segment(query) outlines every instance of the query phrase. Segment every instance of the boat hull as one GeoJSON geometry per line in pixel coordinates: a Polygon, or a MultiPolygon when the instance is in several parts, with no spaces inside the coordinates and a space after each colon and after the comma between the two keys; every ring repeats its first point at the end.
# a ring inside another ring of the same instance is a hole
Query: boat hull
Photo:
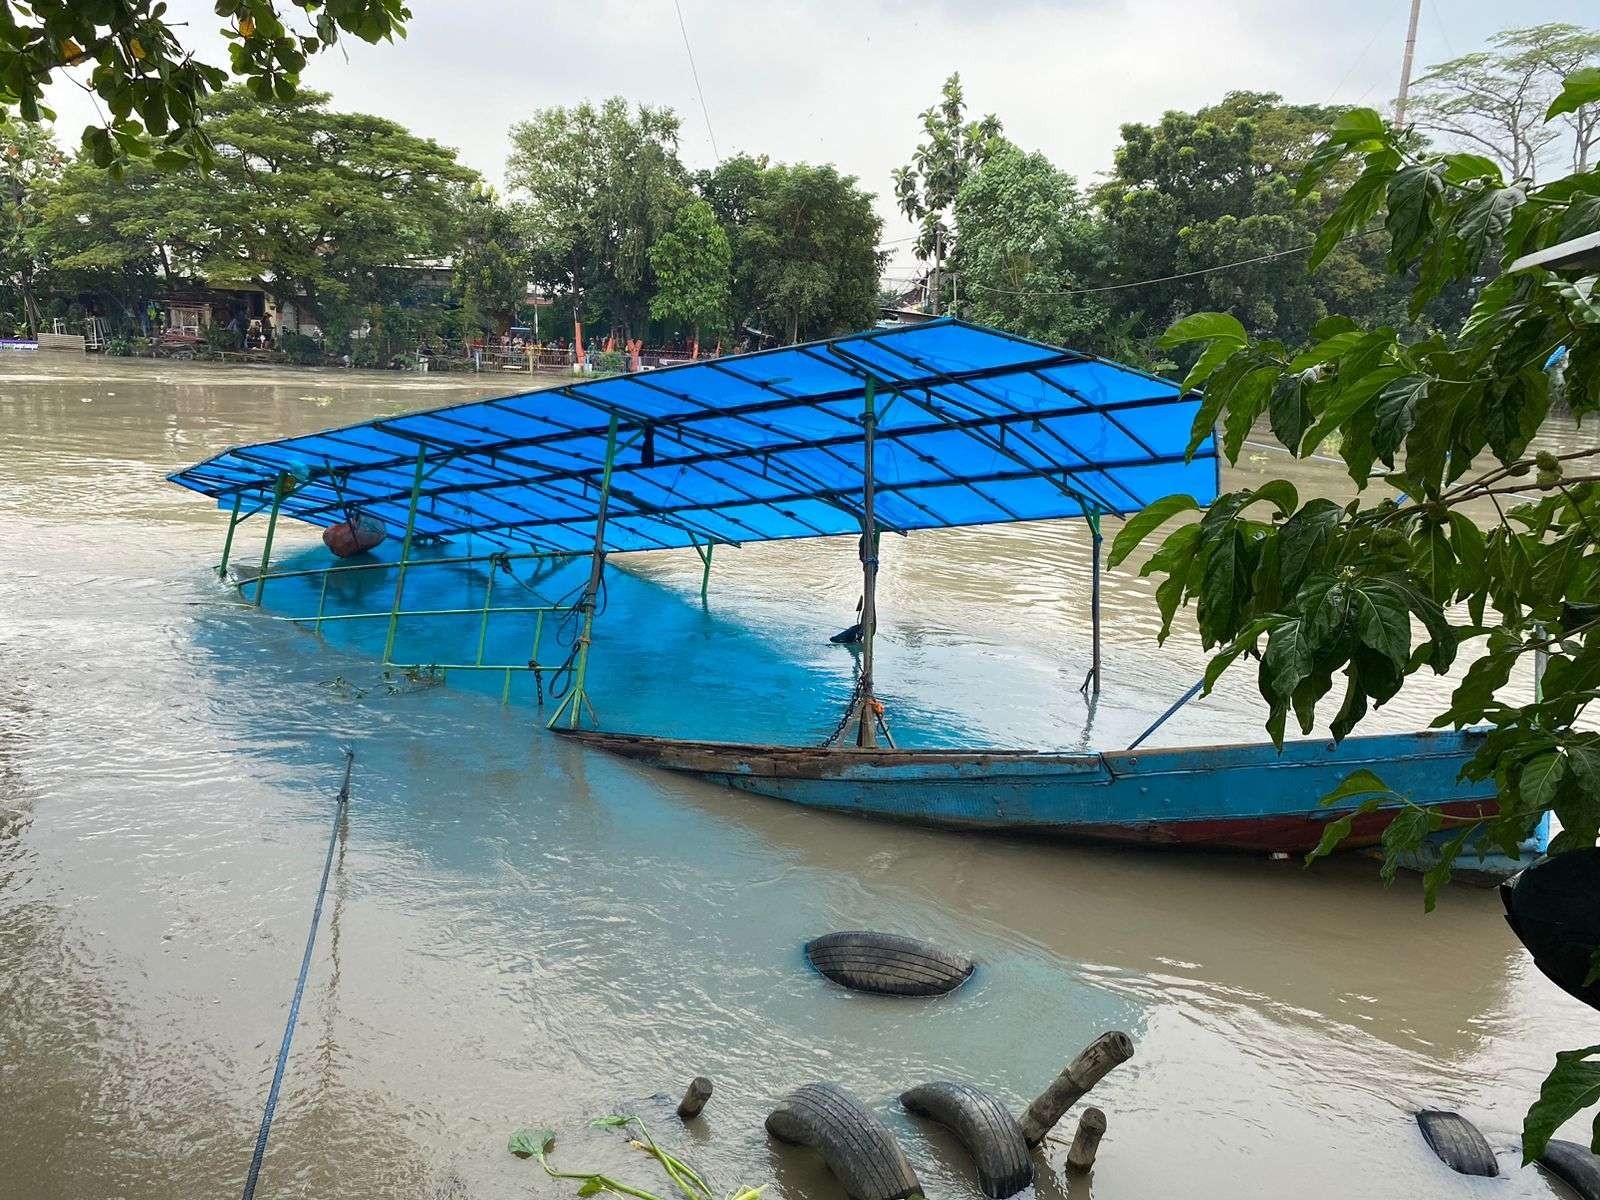
{"type": "MultiPolygon", "coordinates": [[[[1420,733],[1287,743],[1281,753],[1267,743],[1093,754],[992,750],[883,750],[827,749],[695,741],[603,732],[562,730],[567,738],[643,763],[736,789],[824,810],[936,827],[989,830],[1093,841],[1303,854],[1318,844],[1328,823],[1355,807],[1323,808],[1318,801],[1354,770],[1369,768],[1398,794],[1454,817],[1490,816],[1497,810],[1492,783],[1464,783],[1457,778],[1480,736],[1470,731],[1420,733]]],[[[1397,804],[1357,816],[1342,849],[1375,844],[1400,809],[1397,804]]]]}

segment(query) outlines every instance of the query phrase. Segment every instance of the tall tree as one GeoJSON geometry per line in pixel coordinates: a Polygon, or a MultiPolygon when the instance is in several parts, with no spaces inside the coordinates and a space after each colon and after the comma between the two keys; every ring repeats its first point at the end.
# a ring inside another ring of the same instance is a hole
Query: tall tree
{"type": "MultiPolygon", "coordinates": [[[[100,99],[109,115],[103,125],[91,125],[83,131],[83,149],[95,164],[121,173],[133,160],[154,156],[162,166],[181,166],[194,157],[209,162],[210,147],[202,120],[206,99],[227,84],[230,71],[205,64],[183,42],[163,0],[0,0],[0,119],[14,111],[29,123],[55,117],[42,103],[44,86],[57,74],[83,68],[85,87],[100,99]]],[[[291,99],[309,57],[335,44],[343,33],[374,43],[402,34],[411,14],[400,0],[298,0],[286,5],[273,0],[215,0],[214,12],[226,22],[221,32],[228,49],[230,69],[259,101],[291,99]]]]}
{"type": "Polygon", "coordinates": [[[205,233],[196,269],[212,282],[248,282],[320,319],[333,308],[375,294],[380,270],[447,254],[452,246],[452,216],[463,188],[477,179],[476,173],[458,163],[454,152],[380,117],[330,111],[327,94],[304,91],[287,100],[260,101],[240,89],[229,89],[212,100],[204,127],[215,148],[216,165],[209,177],[175,176],[173,188],[205,233]]]}
{"type": "Polygon", "coordinates": [[[392,282],[385,270],[451,254],[460,194],[477,176],[455,161],[454,153],[381,118],[329,111],[325,95],[304,90],[287,101],[260,102],[238,87],[213,96],[204,128],[215,149],[215,168],[207,175],[160,172],[141,162],[114,181],[82,157],[67,170],[46,211],[47,234],[62,247],[56,269],[93,275],[119,272],[174,281],[200,279],[220,285],[249,283],[334,329],[344,309],[379,297],[392,282]]]}
{"type": "Polygon", "coordinates": [[[1509,178],[1536,181],[1541,171],[1559,161],[1558,152],[1564,141],[1570,150],[1562,169],[1585,171],[1600,133],[1596,117],[1585,111],[1567,114],[1563,122],[1547,122],[1544,116],[1567,76],[1584,67],[1600,66],[1600,31],[1564,23],[1507,29],[1490,38],[1488,49],[1466,54],[1436,65],[1416,83],[1409,111],[1414,125],[1495,160],[1509,178]]]}
{"type": "Polygon", "coordinates": [[[48,190],[61,173],[63,158],[45,126],[17,121],[0,121],[0,210],[6,217],[0,224],[0,288],[14,293],[29,332],[36,335],[41,324],[36,282],[41,271],[43,248],[38,231],[48,190]]]}
{"type": "Polygon", "coordinates": [[[910,164],[894,169],[892,176],[898,208],[920,228],[914,250],[919,260],[932,262],[939,269],[954,249],[957,232],[953,222],[956,197],[968,177],[1003,143],[1001,123],[993,113],[973,121],[966,120],[964,95],[958,73],[952,73],[944,83],[939,103],[921,113],[924,139],[914,150],[910,164]]]}
{"type": "Polygon", "coordinates": [[[512,317],[525,296],[532,266],[523,235],[525,227],[512,210],[502,203],[492,188],[478,183],[467,192],[461,211],[453,267],[453,288],[460,300],[464,325],[480,331],[494,331],[512,317]]]}
{"type": "Polygon", "coordinates": [[[650,303],[651,318],[690,327],[694,343],[698,344],[702,327],[721,328],[726,322],[730,300],[731,252],[727,235],[718,223],[711,205],[700,198],[682,207],[672,227],[658,239],[650,249],[650,260],[657,279],[657,291],[650,303]]]}
{"type": "Polygon", "coordinates": [[[575,308],[586,318],[610,318],[630,334],[645,321],[654,286],[648,251],[688,198],[687,175],[678,157],[679,118],[670,109],[641,106],[631,112],[626,101],[615,96],[598,107],[586,102],[573,108],[549,107],[512,126],[507,183],[523,199],[538,281],[573,297],[575,308]]]}
{"type": "Polygon", "coordinates": [[[1109,354],[1126,351],[1113,329],[1108,304],[1096,294],[1070,292],[1097,281],[1105,246],[1102,231],[1071,176],[1055,168],[1044,156],[1007,145],[993,153],[958,191],[953,211],[962,233],[954,261],[961,277],[966,312],[976,320],[1055,344],[1109,354]]]}
{"type": "Polygon", "coordinates": [[[753,308],[748,316],[794,342],[867,327],[875,320],[881,259],[876,246],[883,226],[873,207],[873,196],[860,190],[854,177],[840,175],[834,167],[799,164],[766,167],[739,242],[749,271],[753,308]]]}

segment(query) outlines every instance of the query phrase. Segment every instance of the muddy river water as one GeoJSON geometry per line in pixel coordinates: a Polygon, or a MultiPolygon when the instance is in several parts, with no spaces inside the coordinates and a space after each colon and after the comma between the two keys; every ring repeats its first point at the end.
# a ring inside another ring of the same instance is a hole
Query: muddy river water
{"type": "MultiPolygon", "coordinates": [[[[823,815],[665,777],[554,741],[527,700],[464,687],[386,687],[367,652],[240,609],[213,572],[226,519],[163,474],[230,445],[519,388],[515,377],[405,377],[122,362],[0,352],[0,1198],[224,1197],[240,1187],[268,1086],[327,838],[341,745],[356,748],[354,797],[263,1177],[262,1196],[479,1198],[573,1194],[506,1153],[508,1132],[525,1123],[569,1131],[557,1159],[664,1185],[636,1155],[579,1128],[603,1111],[659,1112],[645,1097],[710,1074],[718,1092],[688,1150],[721,1187],[773,1181],[772,1197],[842,1195],[813,1161],[769,1146],[760,1121],[775,1098],[802,1081],[835,1078],[872,1104],[900,1134],[931,1197],[978,1197],[964,1156],[900,1112],[892,1097],[926,1078],[970,1078],[1020,1107],[1098,1031],[1127,1029],[1138,1053],[1093,1093],[1110,1126],[1092,1178],[1069,1177],[1057,1145],[1035,1190],[1046,1197],[1487,1197],[1490,1183],[1453,1176],[1426,1151],[1410,1115],[1420,1106],[1461,1109],[1502,1153],[1498,1197],[1560,1194],[1514,1152],[1521,1117],[1556,1049],[1595,1042],[1593,1014],[1541,978],[1503,924],[1494,893],[1456,888],[1426,917],[1414,879],[1385,890],[1363,857],[1321,864],[1094,849],[903,829],[823,815]],[[968,951],[981,965],[971,985],[939,1002],[897,1002],[843,992],[807,972],[799,951],[807,937],[839,927],[882,927],[928,936],[968,951]]],[[[1205,658],[1187,629],[1158,650],[1150,585],[1121,570],[1106,579],[1106,690],[1092,713],[1077,689],[1088,666],[1088,537],[1066,522],[885,538],[880,690],[911,739],[1119,749],[1199,676],[1205,658]]],[[[815,740],[829,729],[850,686],[850,654],[826,639],[854,619],[854,545],[830,540],[719,551],[705,609],[693,552],[614,559],[611,610],[597,624],[595,703],[609,725],[663,732],[815,740]]],[[[1243,671],[1162,728],[1159,744],[1253,739],[1262,717],[1251,674],[1243,671]]],[[[1303,493],[1345,494],[1337,464],[1292,463],[1259,447],[1224,482],[1288,472],[1303,493]]],[[[1445,693],[1430,683],[1377,713],[1373,731],[1425,726],[1445,693]]],[[[284,558],[310,552],[314,534],[284,533],[284,558]]],[[[236,553],[260,554],[254,529],[236,553]]]]}

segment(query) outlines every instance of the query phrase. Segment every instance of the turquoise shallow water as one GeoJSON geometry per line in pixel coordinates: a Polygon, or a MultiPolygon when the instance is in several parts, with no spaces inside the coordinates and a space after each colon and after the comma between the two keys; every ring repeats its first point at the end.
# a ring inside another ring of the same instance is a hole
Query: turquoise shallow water
{"type": "MultiPolygon", "coordinates": [[[[811,1162],[768,1146],[760,1119],[783,1090],[814,1077],[844,1081],[899,1130],[931,1196],[977,1196],[962,1156],[899,1112],[891,1098],[910,1082],[951,1075],[985,1083],[1019,1106],[1099,1030],[1128,1029],[1138,1055],[1094,1092],[1111,1125],[1093,1180],[1069,1180],[1053,1147],[1038,1192],[1121,1200],[1154,1195],[1369,1197],[1485,1195],[1429,1158],[1408,1116],[1419,1105],[1460,1106],[1509,1154],[1516,1125],[1555,1048],[1591,1041],[1589,1013],[1537,977],[1503,926],[1492,893],[1460,891],[1426,919],[1413,886],[1384,890],[1359,858],[1307,872],[1288,862],[1088,850],[894,828],[820,815],[663,776],[569,746],[542,732],[526,691],[501,707],[497,683],[387,687],[373,664],[372,629],[323,639],[239,607],[212,573],[223,521],[160,476],[221,446],[491,389],[476,383],[169,367],[0,361],[0,876],[0,1197],[215,1196],[240,1186],[276,1050],[324,848],[342,745],[357,750],[354,800],[266,1168],[267,1195],[348,1197],[568,1195],[504,1152],[516,1124],[559,1126],[566,1159],[651,1177],[630,1152],[579,1131],[583,1118],[617,1106],[657,1112],[645,1098],[710,1073],[719,1091],[690,1147],[721,1183],[774,1181],[778,1197],[838,1194],[811,1162]],[[982,965],[971,985],[943,1001],[899,1003],[826,987],[800,961],[805,938],[848,925],[901,929],[967,949],[982,965]]],[[[1202,659],[1184,634],[1154,652],[1147,589],[1119,575],[1108,581],[1108,689],[1091,726],[1076,690],[1084,669],[1083,531],[1034,527],[888,543],[881,673],[895,726],[906,741],[1121,745],[1193,678],[1202,659]]],[[[710,609],[700,608],[694,555],[619,560],[596,633],[594,702],[608,724],[657,732],[812,740],[826,732],[850,686],[850,655],[824,639],[852,619],[856,565],[849,545],[829,543],[734,551],[717,558],[710,609]]],[[[1175,724],[1172,741],[1252,736],[1247,679],[1175,724]]],[[[1531,1170],[1495,1184],[1496,1196],[1551,1195],[1531,1170]]],[[[482,581],[442,576],[413,596],[471,596],[482,581]]],[[[288,533],[282,565],[316,553],[314,536],[288,533]]],[[[1399,728],[1429,714],[1425,697],[1384,717],[1399,728]]],[[[269,612],[304,598],[269,590],[269,612]]],[[[523,635],[495,628],[509,654],[523,635]]]]}

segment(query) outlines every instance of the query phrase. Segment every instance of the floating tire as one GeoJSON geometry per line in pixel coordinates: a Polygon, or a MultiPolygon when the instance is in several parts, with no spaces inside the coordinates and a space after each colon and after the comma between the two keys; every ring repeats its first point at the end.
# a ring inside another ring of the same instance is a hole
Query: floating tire
{"type": "Polygon", "coordinates": [[[1417,1114],[1417,1121],[1427,1142],[1441,1160],[1454,1171],[1470,1176],[1493,1177],[1498,1176],[1498,1164],[1493,1151],[1478,1129],[1458,1113],[1436,1110],[1424,1110],[1417,1114]]]}
{"type": "Polygon", "coordinates": [[[1033,1183],[1033,1164],[1019,1123],[992,1093],[961,1082],[935,1081],[915,1087],[901,1094],[900,1101],[909,1112],[949,1127],[973,1158],[981,1191],[992,1200],[1005,1200],[1033,1183]]]}
{"type": "Polygon", "coordinates": [[[1600,1200],[1600,1159],[1584,1145],[1562,1140],[1551,1140],[1538,1160],[1539,1164],[1574,1190],[1585,1200],[1600,1200]]]}
{"type": "Polygon", "coordinates": [[[836,1084],[818,1082],[804,1085],[785,1098],[766,1118],[766,1129],[776,1140],[816,1150],[853,1200],[902,1200],[923,1194],[920,1183],[891,1131],[856,1098],[836,1084]]]}
{"type": "Polygon", "coordinates": [[[962,985],[975,969],[972,960],[947,952],[919,939],[872,931],[843,931],[826,934],[807,943],[805,949],[808,960],[820,973],[836,983],[855,990],[903,996],[931,996],[944,994],[962,985]]]}

